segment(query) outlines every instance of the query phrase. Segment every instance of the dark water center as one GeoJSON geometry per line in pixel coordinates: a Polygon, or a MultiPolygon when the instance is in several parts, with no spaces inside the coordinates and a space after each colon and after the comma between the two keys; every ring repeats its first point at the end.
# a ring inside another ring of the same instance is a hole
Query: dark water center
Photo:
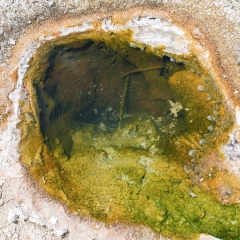
{"type": "MultiPolygon", "coordinates": [[[[180,100],[181,96],[169,85],[168,78],[178,71],[186,70],[184,64],[171,61],[169,57],[165,56],[161,58],[148,53],[139,49],[127,47],[125,54],[120,54],[110,49],[103,43],[95,43],[90,41],[78,48],[71,48],[66,46],[55,49],[49,58],[49,65],[46,71],[46,76],[37,86],[37,93],[41,111],[40,116],[41,129],[44,136],[49,139],[49,145],[55,138],[59,139],[66,154],[70,157],[72,146],[71,131],[88,124],[94,126],[99,127],[108,131],[113,131],[122,127],[127,124],[142,118],[147,118],[157,121],[161,118],[165,123],[162,127],[168,128],[173,119],[176,123],[177,127],[174,135],[185,132],[184,108],[180,109],[178,113],[174,114],[170,110],[173,104],[180,100]]],[[[164,137],[168,137],[169,133],[164,137]]],[[[157,123],[155,123],[157,129],[157,123]]]]}

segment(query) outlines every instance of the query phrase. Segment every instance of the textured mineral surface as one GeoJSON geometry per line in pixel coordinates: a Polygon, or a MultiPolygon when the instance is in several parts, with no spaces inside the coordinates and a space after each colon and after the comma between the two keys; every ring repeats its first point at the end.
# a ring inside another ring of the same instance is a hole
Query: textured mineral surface
{"type": "Polygon", "coordinates": [[[238,107],[240,50],[239,45],[239,2],[209,1],[148,1],[146,7],[144,1],[129,2],[111,1],[86,1],[82,2],[72,1],[0,1],[2,15],[0,24],[1,52],[1,72],[0,85],[1,89],[0,182],[1,192],[0,196],[1,214],[0,223],[1,239],[105,239],[215,239],[205,233],[223,239],[239,239],[239,160],[240,152],[238,130],[240,124],[238,107]]]}

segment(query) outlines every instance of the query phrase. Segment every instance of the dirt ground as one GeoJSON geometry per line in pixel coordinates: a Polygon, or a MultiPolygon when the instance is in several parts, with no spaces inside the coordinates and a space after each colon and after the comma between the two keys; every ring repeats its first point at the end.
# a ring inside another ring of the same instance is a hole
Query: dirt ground
{"type": "MultiPolygon", "coordinates": [[[[148,13],[161,11],[171,15],[180,26],[187,29],[190,25],[195,27],[192,36],[197,39],[201,39],[202,43],[208,45],[214,55],[215,63],[218,67],[222,77],[226,81],[222,82],[228,90],[229,100],[237,107],[239,103],[240,85],[240,2],[236,0],[217,0],[213,1],[205,0],[139,0],[135,1],[115,0],[66,0],[51,1],[43,0],[0,0],[0,132],[0,239],[58,239],[64,237],[71,240],[84,239],[112,239],[116,240],[133,239],[139,240],[164,239],[164,237],[157,235],[144,226],[133,226],[117,224],[108,226],[85,217],[80,217],[71,213],[63,206],[46,195],[37,185],[32,182],[23,166],[19,162],[19,156],[16,149],[19,145],[13,144],[12,149],[5,149],[11,142],[15,142],[19,130],[15,128],[9,130],[12,134],[5,135],[9,122],[17,120],[11,118],[14,112],[14,107],[8,95],[16,88],[16,76],[22,56],[21,51],[35,38],[27,37],[29,33],[33,33],[42,27],[53,27],[60,21],[81,17],[88,18],[92,14],[99,14],[102,18],[111,16],[114,11],[123,11],[133,7],[138,7],[138,11],[144,11],[148,8],[148,13]]],[[[240,151],[237,142],[236,151],[240,151]]],[[[202,235],[199,239],[208,239],[202,235]]]]}

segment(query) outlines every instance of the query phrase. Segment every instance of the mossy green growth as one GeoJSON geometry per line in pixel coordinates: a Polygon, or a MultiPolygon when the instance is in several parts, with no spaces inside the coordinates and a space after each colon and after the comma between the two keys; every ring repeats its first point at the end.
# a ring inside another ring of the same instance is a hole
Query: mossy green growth
{"type": "MultiPolygon", "coordinates": [[[[79,130],[72,133],[74,144],[72,157],[68,159],[65,155],[60,155],[57,149],[53,153],[57,162],[61,165],[60,169],[61,183],[56,181],[54,185],[56,189],[61,189],[66,196],[68,204],[71,209],[94,217],[107,223],[122,222],[139,223],[148,225],[155,231],[188,239],[192,239],[194,234],[205,233],[224,239],[238,239],[240,232],[240,208],[236,206],[225,206],[218,202],[211,196],[194,185],[189,179],[181,164],[176,162],[161,154],[137,146],[144,138],[148,138],[147,143],[152,144],[156,141],[154,133],[146,134],[131,130],[144,126],[145,119],[127,126],[120,130],[116,130],[114,134],[109,134],[95,126],[82,126],[79,130]]],[[[54,177],[47,172],[43,174],[46,185],[53,185],[51,181],[54,177]]],[[[151,130],[152,126],[147,120],[146,125],[150,128],[144,130],[151,130]]]]}
{"type": "Polygon", "coordinates": [[[131,33],[111,34],[105,33],[97,34],[89,33],[63,40],[53,42],[54,48],[46,54],[45,71],[35,77],[32,88],[36,94],[32,97],[37,102],[35,110],[43,140],[39,153],[41,161],[33,163],[29,168],[30,172],[51,195],[65,202],[74,211],[91,216],[106,223],[125,222],[145,224],[157,232],[189,239],[193,238],[194,234],[205,233],[225,239],[237,239],[240,234],[240,210],[237,205],[225,206],[218,202],[211,196],[192,183],[184,166],[193,167],[202,162],[204,157],[213,151],[217,151],[223,142],[227,140],[228,132],[232,125],[232,116],[228,111],[220,91],[212,79],[195,60],[190,59],[180,62],[172,56],[165,56],[161,50],[147,47],[143,50],[130,47],[131,33]]]}

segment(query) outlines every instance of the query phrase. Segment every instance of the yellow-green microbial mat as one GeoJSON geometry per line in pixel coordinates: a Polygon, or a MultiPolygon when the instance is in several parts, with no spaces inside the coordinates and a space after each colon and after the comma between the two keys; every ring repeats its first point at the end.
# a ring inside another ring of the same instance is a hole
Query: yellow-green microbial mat
{"type": "MultiPolygon", "coordinates": [[[[226,108],[221,92],[209,74],[202,69],[194,57],[185,60],[164,55],[161,49],[157,50],[133,48],[128,42],[118,40],[118,36],[102,37],[97,40],[88,38],[70,43],[52,43],[51,50],[47,52],[44,63],[39,60],[32,63],[42,65],[33,69],[40,72],[28,76],[29,85],[32,92],[32,109],[27,114],[29,128],[38,130],[28,130],[23,139],[34,148],[34,136],[38,136],[39,150],[36,156],[28,166],[31,175],[40,182],[50,195],[66,203],[71,210],[107,223],[126,222],[141,224],[151,227],[154,231],[170,236],[176,236],[189,239],[193,238],[194,234],[205,233],[224,239],[239,239],[240,231],[240,210],[238,205],[227,206],[220,203],[210,194],[199,188],[190,176],[205,157],[219,148],[222,142],[227,141],[228,132],[233,124],[232,117],[226,108]]],[[[23,146],[21,151],[29,154],[29,147],[23,146]]],[[[22,161],[27,162],[22,155],[22,161]]],[[[222,169],[215,169],[216,173],[222,169]]]]}

